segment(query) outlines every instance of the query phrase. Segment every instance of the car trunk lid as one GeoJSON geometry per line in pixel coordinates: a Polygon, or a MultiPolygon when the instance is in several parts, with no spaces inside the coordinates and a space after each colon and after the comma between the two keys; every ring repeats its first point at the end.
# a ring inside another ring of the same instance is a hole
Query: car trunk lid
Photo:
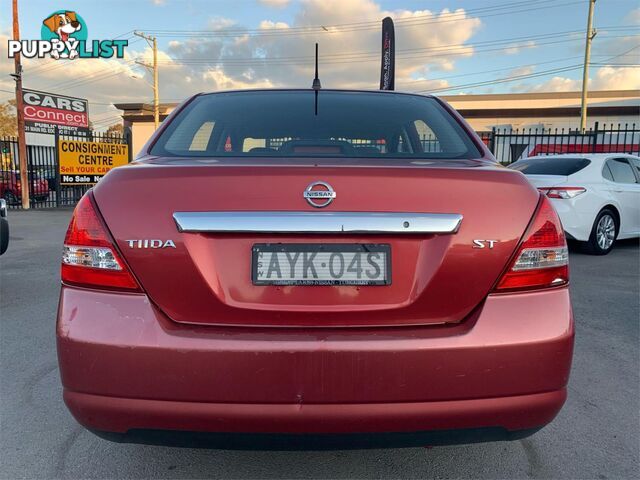
{"type": "Polygon", "coordinates": [[[355,326],[458,323],[483,301],[508,263],[535,210],[539,196],[520,173],[474,161],[431,162],[427,165],[330,166],[319,162],[300,165],[233,164],[211,160],[180,162],[152,160],[113,170],[94,188],[96,202],[123,256],[152,301],[174,321],[194,324],[272,326],[355,326]],[[337,285],[327,286],[255,285],[252,279],[252,249],[259,244],[365,244],[388,245],[391,253],[391,283],[387,285],[337,285]],[[456,228],[441,232],[364,232],[360,229],[287,231],[253,229],[181,231],[174,218],[175,213],[204,215],[225,212],[229,215],[292,213],[307,215],[320,226],[328,214],[354,214],[361,218],[399,214],[411,219],[412,215],[459,215],[462,219],[456,228]],[[334,202],[322,209],[313,208],[302,196],[308,184],[321,180],[331,185],[337,194],[334,202]]]}
{"type": "Polygon", "coordinates": [[[562,185],[568,183],[568,176],[560,175],[551,175],[531,174],[526,176],[530,183],[537,188],[553,187],[562,185]]]}

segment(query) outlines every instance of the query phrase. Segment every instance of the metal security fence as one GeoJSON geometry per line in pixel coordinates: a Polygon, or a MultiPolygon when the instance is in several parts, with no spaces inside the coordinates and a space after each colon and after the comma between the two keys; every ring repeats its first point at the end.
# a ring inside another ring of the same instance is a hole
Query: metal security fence
{"type": "MultiPolygon", "coordinates": [[[[596,123],[593,129],[582,132],[570,129],[495,129],[478,133],[481,139],[501,164],[509,164],[526,157],[542,155],[561,154],[610,153],[623,153],[640,155],[640,127],[635,124],[605,125],[601,127],[596,123]]],[[[52,138],[54,145],[27,145],[27,157],[31,208],[48,208],[66,206],[73,206],[91,186],[85,185],[60,185],[59,162],[56,146],[60,138],[71,140],[91,141],[126,144],[131,145],[129,136],[118,136],[94,133],[90,138],[76,138],[56,135],[52,138]]],[[[6,200],[10,208],[21,208],[21,189],[17,139],[13,137],[0,137],[0,196],[6,200]]],[[[386,147],[384,140],[341,139],[347,140],[355,147],[385,153],[386,147]]],[[[422,135],[420,139],[425,152],[436,153],[442,149],[438,140],[434,135],[422,135]]],[[[268,139],[266,147],[276,149],[291,138],[268,139]]]]}
{"type": "Polygon", "coordinates": [[[565,154],[610,153],[640,154],[640,129],[634,124],[600,126],[596,123],[594,128],[583,132],[569,129],[538,129],[534,128],[517,130],[505,129],[494,129],[489,132],[478,132],[481,138],[501,164],[509,164],[523,158],[542,155],[565,154]]]}
{"type": "MultiPolygon", "coordinates": [[[[582,132],[571,129],[546,129],[540,128],[518,129],[499,129],[477,132],[481,139],[501,164],[509,164],[526,157],[541,155],[562,154],[617,153],[640,154],[640,126],[630,124],[605,125],[601,127],[596,123],[593,129],[582,132]]],[[[335,140],[346,141],[356,148],[377,153],[386,153],[385,139],[375,140],[336,138],[335,140]]],[[[427,153],[436,154],[443,150],[436,134],[419,135],[423,151],[427,153]]],[[[267,139],[267,147],[276,150],[292,138],[284,139],[267,139]]],[[[400,152],[405,151],[404,141],[400,140],[397,147],[400,152]]]]}
{"type": "MultiPolygon", "coordinates": [[[[55,182],[56,170],[55,148],[51,146],[27,145],[28,178],[30,187],[30,208],[45,208],[55,206],[57,191],[55,182]]],[[[0,141],[1,156],[0,161],[0,196],[6,200],[9,208],[21,208],[22,188],[18,144],[16,137],[2,137],[0,141]]]]}
{"type": "MultiPolygon", "coordinates": [[[[74,206],[91,185],[60,185],[59,162],[57,151],[57,145],[59,138],[73,140],[131,144],[128,137],[94,133],[90,138],[51,136],[53,141],[54,145],[27,145],[27,167],[30,190],[30,208],[51,208],[69,206],[74,206]]],[[[0,137],[0,197],[6,200],[10,209],[22,208],[22,188],[21,181],[18,142],[16,137],[0,137]]]]}

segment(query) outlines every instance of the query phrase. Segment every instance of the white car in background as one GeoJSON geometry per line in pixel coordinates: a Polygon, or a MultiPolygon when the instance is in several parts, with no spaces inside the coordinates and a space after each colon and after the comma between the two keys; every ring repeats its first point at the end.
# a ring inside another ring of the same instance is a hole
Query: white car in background
{"type": "Polygon", "coordinates": [[[616,240],[640,236],[640,157],[623,154],[566,154],[531,157],[513,163],[508,167],[524,173],[531,183],[550,199],[561,219],[567,238],[585,242],[587,252],[597,255],[608,254],[616,240]]]}

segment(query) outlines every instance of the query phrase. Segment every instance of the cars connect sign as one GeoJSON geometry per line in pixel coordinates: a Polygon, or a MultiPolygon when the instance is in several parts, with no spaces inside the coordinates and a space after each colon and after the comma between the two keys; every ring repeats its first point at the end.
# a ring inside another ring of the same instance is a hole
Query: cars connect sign
{"type": "Polygon", "coordinates": [[[61,185],[89,185],[97,183],[111,169],[129,163],[128,144],[80,141],[59,139],[58,146],[60,181],[61,185]]]}
{"type": "Polygon", "coordinates": [[[25,126],[25,132],[53,134],[57,125],[60,134],[87,137],[90,132],[87,100],[83,99],[24,89],[23,94],[25,126]]]}

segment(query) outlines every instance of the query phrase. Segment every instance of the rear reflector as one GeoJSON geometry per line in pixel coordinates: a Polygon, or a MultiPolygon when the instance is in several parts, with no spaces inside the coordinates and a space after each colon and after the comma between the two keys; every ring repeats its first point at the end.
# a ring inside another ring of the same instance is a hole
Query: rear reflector
{"type": "Polygon", "coordinates": [[[124,262],[119,256],[108,232],[94,205],[91,193],[86,193],[75,208],[65,239],[63,251],[61,275],[63,283],[94,288],[102,288],[133,291],[140,291],[140,287],[124,262]]]}
{"type": "Polygon", "coordinates": [[[494,290],[500,292],[536,289],[554,287],[567,284],[569,279],[568,264],[568,250],[562,226],[558,216],[547,198],[542,196],[536,213],[524,236],[517,253],[509,268],[503,275],[494,290]]]}

